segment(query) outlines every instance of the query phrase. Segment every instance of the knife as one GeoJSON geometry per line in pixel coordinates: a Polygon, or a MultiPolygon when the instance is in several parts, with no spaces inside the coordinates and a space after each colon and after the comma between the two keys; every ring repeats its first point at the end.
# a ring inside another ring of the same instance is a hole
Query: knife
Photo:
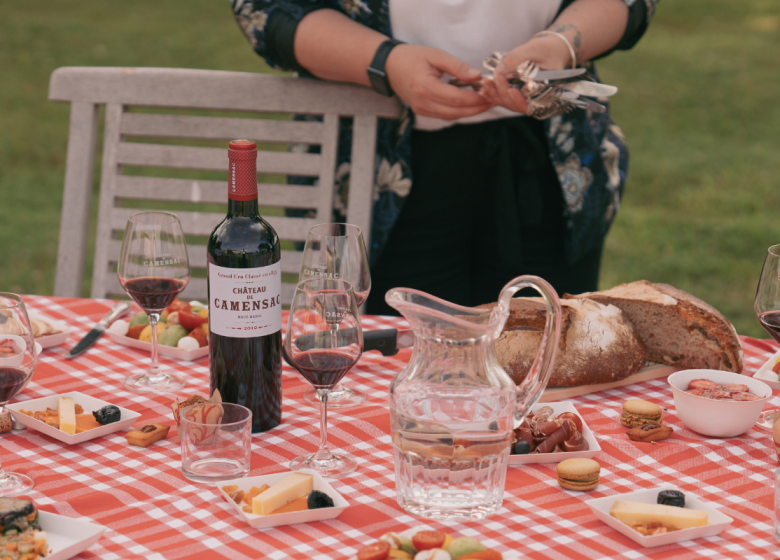
{"type": "MultiPolygon", "coordinates": [[[[412,347],[414,343],[414,332],[410,329],[385,329],[383,330],[363,330],[364,346],[364,352],[375,350],[379,351],[383,356],[393,356],[402,348],[412,347]]],[[[295,341],[296,346],[302,351],[330,346],[331,333],[327,331],[301,335],[295,341]]],[[[345,329],[338,331],[338,346],[344,346],[355,340],[355,329],[345,329]]]]}
{"type": "Polygon", "coordinates": [[[66,358],[73,358],[82,353],[95,343],[100,336],[104,333],[110,323],[127,313],[131,308],[131,302],[119,302],[114,305],[109,313],[102,320],[95,324],[91,330],[69,351],[65,355],[66,358]]]}

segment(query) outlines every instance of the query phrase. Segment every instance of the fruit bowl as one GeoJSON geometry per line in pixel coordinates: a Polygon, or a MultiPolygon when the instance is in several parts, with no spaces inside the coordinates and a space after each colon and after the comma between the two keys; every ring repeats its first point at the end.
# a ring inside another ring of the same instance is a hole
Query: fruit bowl
{"type": "Polygon", "coordinates": [[[745,433],[756,423],[765,404],[772,395],[772,389],[761,381],[747,376],[725,371],[700,369],[678,371],[667,378],[672,390],[678,417],[688,428],[702,435],[723,438],[734,437],[745,433]],[[753,401],[718,400],[686,393],[689,383],[696,379],[706,379],[719,384],[739,384],[746,385],[752,393],[763,398],[753,401]]]}

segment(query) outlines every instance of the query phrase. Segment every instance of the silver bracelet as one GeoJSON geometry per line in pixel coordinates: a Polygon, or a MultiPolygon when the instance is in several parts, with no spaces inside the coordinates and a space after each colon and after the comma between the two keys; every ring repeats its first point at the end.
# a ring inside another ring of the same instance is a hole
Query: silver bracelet
{"type": "Polygon", "coordinates": [[[571,67],[576,68],[577,64],[577,60],[575,52],[571,44],[567,38],[563,34],[553,31],[546,30],[538,33],[534,35],[534,38],[544,36],[551,35],[556,36],[562,40],[567,47],[569,51],[571,58],[571,67]]]}

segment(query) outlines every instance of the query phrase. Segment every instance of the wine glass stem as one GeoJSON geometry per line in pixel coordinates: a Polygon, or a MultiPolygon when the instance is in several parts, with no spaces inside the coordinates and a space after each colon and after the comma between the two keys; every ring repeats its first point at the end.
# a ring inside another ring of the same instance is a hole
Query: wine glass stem
{"type": "MultiPolygon", "coordinates": [[[[331,349],[336,350],[338,347],[338,332],[339,324],[330,325],[330,331],[331,349]]],[[[331,391],[342,391],[343,389],[341,382],[339,382],[331,388],[331,391]]]]}
{"type": "Polygon", "coordinates": [[[160,317],[159,313],[148,312],[150,322],[151,332],[151,363],[149,371],[149,377],[156,378],[160,374],[158,362],[158,338],[157,325],[160,317]]]}
{"type": "Polygon", "coordinates": [[[317,392],[320,399],[321,425],[321,440],[319,449],[315,456],[315,460],[326,460],[331,459],[332,455],[329,449],[327,439],[327,404],[329,389],[317,389],[317,392]]]}

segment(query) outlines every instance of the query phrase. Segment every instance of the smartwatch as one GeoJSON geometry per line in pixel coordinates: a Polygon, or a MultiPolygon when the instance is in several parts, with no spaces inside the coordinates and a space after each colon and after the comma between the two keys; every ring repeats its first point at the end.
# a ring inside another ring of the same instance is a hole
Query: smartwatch
{"type": "Polygon", "coordinates": [[[379,46],[375,54],[371,64],[367,69],[368,76],[373,90],[383,95],[390,97],[394,95],[385,71],[385,64],[388,57],[393,48],[400,44],[404,44],[404,42],[394,39],[388,39],[379,46]]]}

